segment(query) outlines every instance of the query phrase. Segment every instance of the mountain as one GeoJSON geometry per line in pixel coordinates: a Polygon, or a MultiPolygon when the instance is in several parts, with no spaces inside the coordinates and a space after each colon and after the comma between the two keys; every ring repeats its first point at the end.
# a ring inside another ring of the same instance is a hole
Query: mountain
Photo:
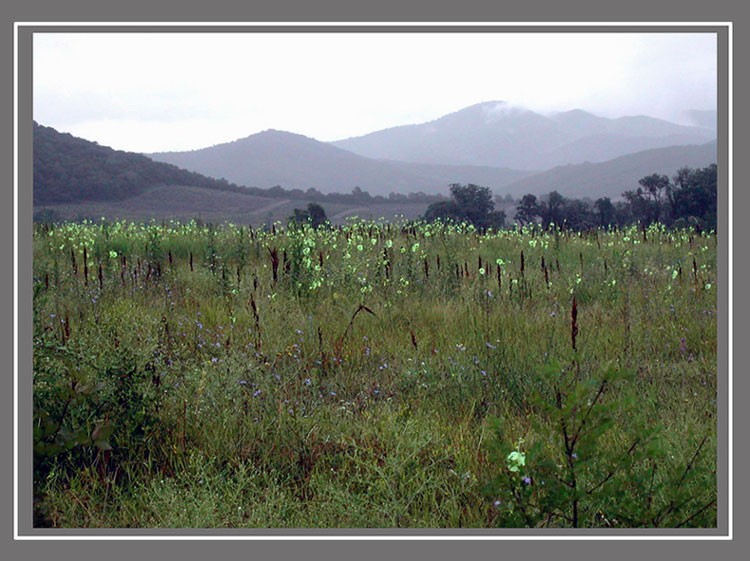
{"type": "Polygon", "coordinates": [[[690,110],[685,112],[685,116],[688,122],[693,125],[703,127],[712,130],[716,133],[717,127],[717,111],[713,110],[690,110]]]}
{"type": "Polygon", "coordinates": [[[118,201],[139,195],[158,185],[176,185],[193,186],[215,190],[245,192],[243,188],[210,178],[163,163],[158,163],[140,154],[115,150],[33,122],[33,200],[35,205],[86,200],[93,201],[118,201]]]}
{"type": "Polygon", "coordinates": [[[446,193],[450,183],[478,183],[499,191],[509,183],[526,176],[528,172],[484,166],[456,166],[436,164],[415,164],[367,158],[305,136],[271,129],[235,141],[193,151],[152,153],[146,155],[154,160],[171,164],[206,175],[241,184],[267,188],[279,185],[285,188],[316,189],[324,193],[339,192],[351,192],[355,186],[374,195],[386,195],[391,192],[397,193],[422,192],[433,194],[446,193]]]}
{"type": "Polygon", "coordinates": [[[639,179],[654,173],[671,176],[681,167],[702,168],[717,161],[717,145],[715,141],[699,145],[674,146],[643,151],[602,162],[560,166],[543,172],[531,175],[505,187],[505,191],[518,199],[526,194],[543,195],[555,190],[564,196],[574,198],[589,197],[593,199],[601,197],[620,198],[624,191],[637,188],[639,179]]]}
{"type": "Polygon", "coordinates": [[[312,201],[322,204],[332,222],[338,225],[354,215],[370,219],[404,217],[411,219],[422,215],[430,203],[438,201],[442,197],[411,194],[393,198],[371,197],[367,193],[333,194],[276,188],[266,189],[239,186],[182,169],[170,164],[154,161],[140,154],[119,151],[34,123],[33,128],[34,202],[35,220],[71,220],[107,218],[113,220],[189,220],[194,218],[217,223],[228,221],[238,224],[270,224],[276,221],[284,222],[298,208],[305,208],[312,201]]]}
{"type": "Polygon", "coordinates": [[[612,119],[596,116],[580,109],[545,115],[500,101],[492,101],[473,105],[426,123],[393,127],[362,136],[335,141],[332,145],[366,157],[414,162],[487,166],[529,170],[543,170],[559,165],[603,161],[637,151],[676,145],[701,144],[715,139],[715,131],[704,127],[680,125],[651,117],[635,116],[612,119]]]}

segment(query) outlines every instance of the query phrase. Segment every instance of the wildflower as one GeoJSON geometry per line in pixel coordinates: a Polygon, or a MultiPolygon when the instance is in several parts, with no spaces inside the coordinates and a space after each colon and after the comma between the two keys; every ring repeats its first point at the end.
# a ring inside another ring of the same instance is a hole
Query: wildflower
{"type": "Polygon", "coordinates": [[[509,471],[514,472],[518,472],[520,467],[525,466],[525,454],[518,451],[512,451],[507,457],[507,467],[509,471]]]}
{"type": "Polygon", "coordinates": [[[521,481],[526,485],[531,485],[532,481],[530,477],[528,476],[524,476],[521,481]]]}

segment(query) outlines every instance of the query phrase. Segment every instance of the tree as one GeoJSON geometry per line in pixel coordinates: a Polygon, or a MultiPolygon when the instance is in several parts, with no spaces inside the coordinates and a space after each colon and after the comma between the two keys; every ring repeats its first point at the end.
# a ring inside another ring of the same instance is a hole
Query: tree
{"type": "Polygon", "coordinates": [[[674,179],[676,187],[673,193],[673,214],[676,219],[684,218],[687,222],[691,218],[703,227],[716,229],[717,199],[717,167],[715,163],[705,168],[696,170],[685,168],[678,171],[674,179]]]}
{"type": "Polygon", "coordinates": [[[604,197],[596,200],[594,204],[597,222],[598,225],[602,227],[606,227],[615,223],[616,209],[609,197],[604,197]]]}
{"type": "Polygon", "coordinates": [[[644,224],[649,223],[652,215],[650,202],[645,198],[643,188],[639,187],[636,189],[623,192],[623,197],[627,202],[630,216],[633,221],[638,221],[644,224]]]}
{"type": "Polygon", "coordinates": [[[325,211],[323,207],[319,204],[312,202],[308,204],[307,210],[311,224],[312,224],[313,228],[317,228],[325,225],[329,222],[325,211]]]}
{"type": "Polygon", "coordinates": [[[458,207],[454,201],[443,201],[435,203],[429,205],[425,213],[424,219],[429,222],[432,222],[438,220],[456,220],[458,215],[458,207]]]}
{"type": "Polygon", "coordinates": [[[543,228],[549,228],[550,224],[561,225],[563,221],[563,208],[566,203],[566,199],[557,191],[552,191],[547,197],[547,201],[540,206],[540,216],[541,214],[543,228]]]}
{"type": "Polygon", "coordinates": [[[478,229],[483,230],[490,228],[499,228],[504,225],[505,213],[501,211],[494,211],[494,204],[492,194],[489,188],[471,184],[466,185],[452,184],[450,187],[451,201],[443,201],[431,204],[424,215],[425,220],[448,219],[470,223],[478,229]]]}
{"type": "Polygon", "coordinates": [[[471,184],[466,185],[452,184],[450,187],[451,196],[460,209],[470,220],[484,216],[494,209],[494,204],[491,193],[489,188],[471,184]]]}
{"type": "Polygon", "coordinates": [[[653,222],[659,222],[661,213],[660,212],[662,193],[671,184],[669,179],[666,175],[652,174],[639,180],[639,184],[644,189],[644,193],[648,195],[651,199],[653,204],[653,222]]]}
{"type": "Polygon", "coordinates": [[[565,227],[575,230],[582,230],[590,228],[595,225],[595,218],[588,203],[582,200],[577,199],[573,199],[567,201],[562,208],[563,223],[565,227]]]}
{"type": "Polygon", "coordinates": [[[540,215],[541,210],[535,195],[528,194],[523,196],[517,208],[515,216],[515,220],[521,223],[521,225],[533,223],[536,217],[540,215]]]}
{"type": "Polygon", "coordinates": [[[312,202],[308,204],[306,211],[298,208],[293,209],[294,214],[288,218],[290,225],[294,224],[298,225],[307,222],[314,228],[318,228],[329,223],[325,211],[321,205],[312,202]]]}

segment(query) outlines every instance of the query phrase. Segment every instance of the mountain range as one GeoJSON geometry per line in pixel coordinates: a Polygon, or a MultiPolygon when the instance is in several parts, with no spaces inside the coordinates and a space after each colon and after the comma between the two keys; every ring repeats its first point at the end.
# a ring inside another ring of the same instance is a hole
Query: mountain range
{"type": "Polygon", "coordinates": [[[505,192],[517,199],[528,193],[539,195],[546,194],[555,190],[569,198],[590,198],[609,197],[613,200],[619,199],[624,191],[637,188],[639,179],[654,173],[664,174],[670,177],[682,167],[702,168],[716,162],[717,144],[715,140],[704,144],[696,145],[675,146],[647,150],[619,157],[605,162],[574,164],[557,167],[525,177],[505,187],[505,192]]]}
{"type": "Polygon", "coordinates": [[[451,165],[379,160],[362,156],[326,143],[302,135],[276,130],[268,130],[238,140],[192,151],[151,153],[146,155],[154,160],[167,163],[212,177],[223,178],[237,184],[268,188],[279,185],[285,188],[316,189],[324,193],[349,192],[356,186],[374,195],[387,195],[391,192],[399,193],[422,192],[434,194],[447,192],[447,186],[452,183],[476,183],[500,190],[506,185],[527,175],[528,171],[488,166],[451,165]]]}
{"type": "Polygon", "coordinates": [[[329,143],[289,132],[269,130],[233,141],[193,151],[138,154],[119,151],[34,123],[34,206],[74,205],[65,211],[74,216],[94,211],[79,205],[98,200],[97,215],[102,210],[114,215],[124,208],[123,201],[131,201],[133,217],[149,208],[149,216],[168,216],[180,206],[181,216],[199,215],[210,206],[213,220],[237,210],[237,217],[285,218],[296,207],[314,199],[332,209],[340,219],[353,214],[380,216],[393,215],[406,210],[410,216],[418,216],[432,200],[447,195],[450,183],[473,183],[491,188],[498,195],[542,195],[555,190],[567,197],[619,199],[624,191],[635,188],[639,179],[653,173],[671,175],[682,167],[700,168],[716,162],[716,112],[690,111],[689,120],[702,126],[680,125],[648,117],[602,118],[580,110],[544,115],[497,101],[474,105],[431,122],[386,129],[360,137],[329,143]],[[182,192],[190,204],[175,206],[182,192]],[[210,196],[218,202],[209,205],[210,196]]]}
{"type": "MultiPolygon", "coordinates": [[[[427,123],[389,128],[358,137],[328,143],[290,132],[269,130],[230,142],[192,151],[150,153],[150,158],[209,176],[239,184],[268,188],[278,185],[286,188],[315,189],[325,193],[349,192],[356,186],[375,195],[414,192],[445,194],[450,183],[473,183],[489,187],[497,193],[524,194],[520,189],[555,190],[570,194],[596,196],[599,191],[616,198],[646,173],[670,174],[684,166],[704,166],[715,161],[715,130],[708,126],[687,126],[645,116],[624,117],[611,119],[576,110],[545,115],[501,102],[488,102],[474,105],[427,123]],[[650,155],[645,152],[667,149],[650,155]]],[[[687,118],[710,126],[713,112],[693,111],[687,118]]]]}
{"type": "MultiPolygon", "coordinates": [[[[671,146],[703,144],[716,138],[716,130],[705,126],[685,126],[646,116],[631,116],[612,119],[597,116],[579,109],[546,115],[498,101],[491,101],[470,106],[427,123],[399,126],[370,133],[366,135],[333,142],[335,146],[369,158],[398,160],[413,162],[506,167],[523,170],[541,171],[560,165],[605,161],[634,152],[671,146]]],[[[705,124],[710,122],[710,114],[695,111],[689,117],[705,124]]]]}

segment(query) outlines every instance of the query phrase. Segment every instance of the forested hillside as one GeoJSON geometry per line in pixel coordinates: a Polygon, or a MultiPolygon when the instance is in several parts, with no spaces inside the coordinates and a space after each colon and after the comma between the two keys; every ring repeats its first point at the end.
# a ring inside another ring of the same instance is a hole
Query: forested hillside
{"type": "Polygon", "coordinates": [[[33,155],[34,177],[34,204],[43,204],[86,200],[109,201],[122,200],[139,194],[157,185],[182,185],[245,192],[244,188],[223,181],[210,178],[167,164],[154,161],[140,154],[115,150],[35,123],[33,155]]]}

